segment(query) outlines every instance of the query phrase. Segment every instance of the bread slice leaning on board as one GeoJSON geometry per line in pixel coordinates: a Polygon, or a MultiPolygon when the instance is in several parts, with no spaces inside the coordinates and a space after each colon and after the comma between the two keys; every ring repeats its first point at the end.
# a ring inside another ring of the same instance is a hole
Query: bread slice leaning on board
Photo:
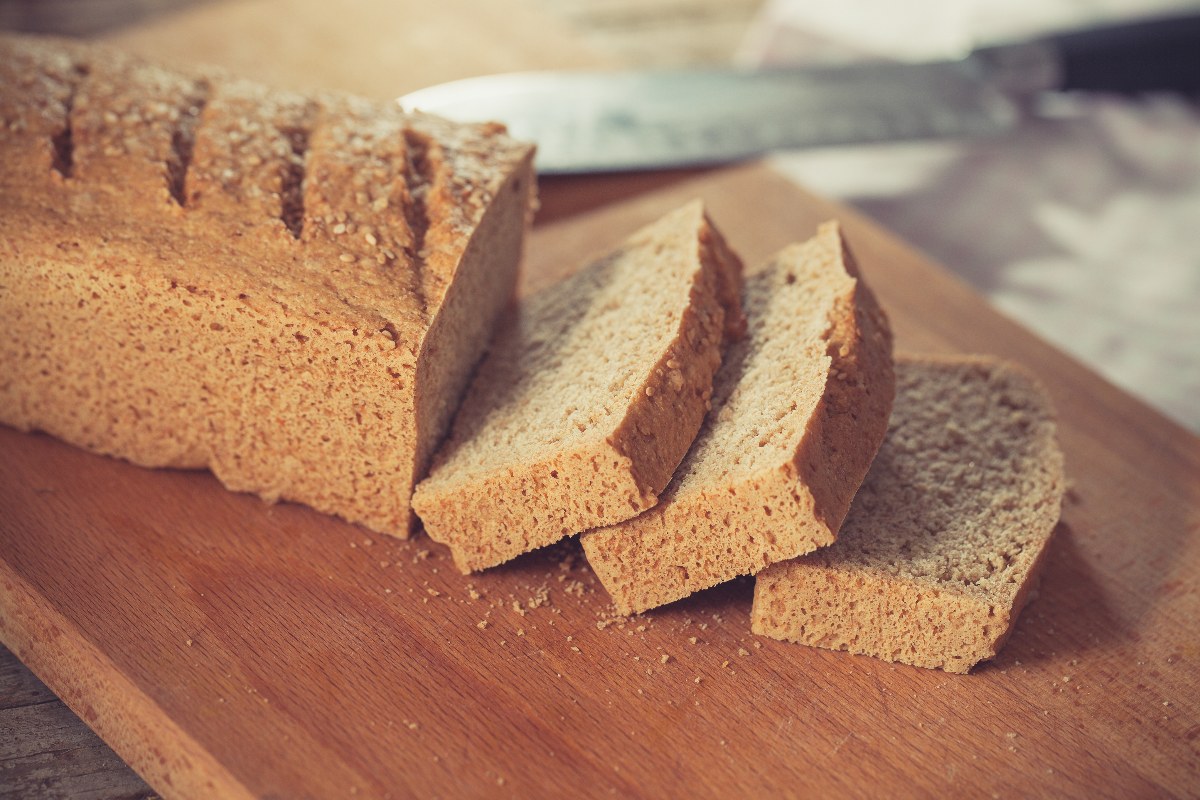
{"type": "Polygon", "coordinates": [[[634,519],[584,534],[581,542],[589,562],[622,614],[649,609],[832,543],[852,500],[883,438],[893,399],[892,338],[887,319],[861,277],[836,223],[826,223],[811,241],[786,248],[746,281],[744,292],[748,334],[731,346],[715,382],[713,406],[697,438],[657,505],[634,519]]]}
{"type": "Polygon", "coordinates": [[[909,357],[897,362],[897,395],[888,435],[834,544],[798,559],[774,565],[757,576],[752,613],[752,630],[766,636],[959,673],[996,654],[1010,634],[1020,611],[1030,598],[1060,513],[1065,481],[1052,408],[1044,390],[1028,373],[1012,364],[988,357],[909,357]]]}
{"type": "Polygon", "coordinates": [[[283,93],[215,73],[182,75],[97,46],[0,34],[0,315],[6,327],[0,342],[0,421],[24,430],[42,430],[80,446],[150,467],[210,468],[228,488],[297,501],[389,534],[408,535],[412,486],[423,473],[500,312],[510,299],[534,200],[533,146],[512,140],[496,125],[461,125],[344,95],[283,93]]]}
{"type": "Polygon", "coordinates": [[[502,326],[473,383],[429,475],[417,488],[413,503],[431,538],[449,545],[459,569],[469,572],[493,566],[586,529],[625,520],[653,506],[698,432],[710,403],[712,384],[728,336],[737,336],[743,327],[739,298],[741,266],[696,200],[636,232],[606,257],[528,298],[502,326]]]}

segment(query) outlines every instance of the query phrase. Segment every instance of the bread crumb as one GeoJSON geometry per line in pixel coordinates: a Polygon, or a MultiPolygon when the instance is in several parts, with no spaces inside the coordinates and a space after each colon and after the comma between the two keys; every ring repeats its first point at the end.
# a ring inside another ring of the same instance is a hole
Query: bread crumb
{"type": "Polygon", "coordinates": [[[737,655],[740,656],[745,657],[750,655],[749,651],[744,648],[739,647],[737,651],[737,655]]]}
{"type": "Polygon", "coordinates": [[[671,659],[670,655],[666,654],[663,654],[660,659],[661,664],[668,664],[671,659]]]}
{"type": "Polygon", "coordinates": [[[688,638],[688,640],[690,644],[695,645],[698,643],[698,637],[693,636],[688,638]]]}
{"type": "Polygon", "coordinates": [[[186,640],[186,644],[189,648],[193,645],[193,640],[189,638],[189,639],[186,640]]]}
{"type": "Polygon", "coordinates": [[[486,619],[478,621],[476,627],[482,630],[487,628],[489,623],[486,619]]]}
{"type": "Polygon", "coordinates": [[[694,683],[698,685],[702,682],[702,677],[698,676],[694,678],[694,683]]]}
{"type": "Polygon", "coordinates": [[[534,592],[536,593],[526,601],[526,608],[533,610],[548,605],[550,601],[550,596],[548,587],[543,585],[534,592]]]}

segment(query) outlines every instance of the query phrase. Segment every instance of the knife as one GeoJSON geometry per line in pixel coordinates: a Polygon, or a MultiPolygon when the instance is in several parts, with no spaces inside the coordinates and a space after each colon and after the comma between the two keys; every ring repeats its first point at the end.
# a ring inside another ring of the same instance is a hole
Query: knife
{"type": "Polygon", "coordinates": [[[961,60],[919,64],[867,63],[846,66],[755,70],[715,69],[634,71],[509,73],[466,79],[422,89],[399,98],[400,106],[463,121],[499,120],[507,125],[513,136],[538,143],[537,164],[540,174],[579,173],[704,165],[745,159],[777,149],[926,138],[1000,134],[1018,124],[1024,100],[1048,90],[1153,91],[1200,92],[1200,15],[1169,17],[1050,35],[1036,40],[978,48],[961,60]]]}

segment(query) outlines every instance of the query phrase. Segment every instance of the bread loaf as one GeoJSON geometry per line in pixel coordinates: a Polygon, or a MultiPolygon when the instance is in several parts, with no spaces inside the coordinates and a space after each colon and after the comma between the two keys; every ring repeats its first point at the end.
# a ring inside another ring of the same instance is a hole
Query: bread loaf
{"type": "Polygon", "coordinates": [[[585,534],[581,540],[589,562],[622,614],[654,607],[831,543],[883,437],[894,394],[890,327],[844,245],[837,224],[828,223],[809,242],[786,249],[745,282],[746,338],[732,345],[715,382],[713,408],[701,432],[657,506],[626,522],[585,534]]]}
{"type": "Polygon", "coordinates": [[[90,46],[5,35],[0,38],[0,312],[6,331],[0,342],[0,421],[24,430],[43,430],[80,446],[153,467],[210,468],[229,488],[298,501],[390,534],[408,534],[412,485],[423,472],[513,286],[534,194],[531,146],[513,141],[497,125],[460,125],[343,95],[292,95],[217,74],[180,74],[90,46]]]}
{"type": "Polygon", "coordinates": [[[913,358],[897,363],[897,396],[889,433],[835,544],[804,557],[770,567],[757,577],[752,616],[754,632],[776,638],[959,673],[998,653],[1029,596],[1059,515],[1064,487],[1063,458],[1057,444],[1050,400],[1029,374],[994,358],[913,358]]]}
{"type": "Polygon", "coordinates": [[[740,327],[739,289],[741,265],[705,216],[701,203],[694,202],[637,232],[607,257],[529,298],[502,327],[457,416],[451,435],[413,499],[429,536],[448,545],[464,573],[492,566],[580,531],[629,518],[653,505],[700,427],[711,397],[713,375],[720,362],[724,329],[740,327]]]}

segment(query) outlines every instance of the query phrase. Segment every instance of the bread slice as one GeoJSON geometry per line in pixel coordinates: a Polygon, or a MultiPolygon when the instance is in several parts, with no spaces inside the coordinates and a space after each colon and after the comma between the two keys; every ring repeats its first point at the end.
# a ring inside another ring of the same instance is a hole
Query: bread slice
{"type": "Polygon", "coordinates": [[[748,277],[744,291],[749,335],[731,347],[715,383],[713,408],[704,427],[657,507],[627,522],[585,534],[581,540],[589,562],[622,614],[642,611],[831,543],[884,435],[894,392],[889,325],[844,245],[837,223],[826,223],[809,243],[788,247],[758,273],[748,277]]]}
{"type": "Polygon", "coordinates": [[[962,674],[999,651],[1028,599],[1059,514],[1064,487],[1063,458],[1057,444],[1050,401],[1035,380],[1012,364],[989,358],[924,358],[901,359],[897,365],[897,397],[889,433],[834,545],[793,561],[774,565],[757,577],[752,614],[753,631],[766,636],[962,674]]]}
{"type": "Polygon", "coordinates": [[[510,301],[533,198],[532,147],[508,138],[498,126],[462,126],[348,96],[286,94],[217,74],[180,74],[92,46],[0,35],[0,315],[6,326],[0,341],[0,421],[24,430],[39,429],[92,450],[154,467],[210,468],[230,488],[299,501],[383,532],[407,535],[412,487],[425,468],[501,310],[510,301]]]}
{"type": "Polygon", "coordinates": [[[492,566],[583,530],[626,519],[652,506],[694,438],[709,405],[713,376],[720,362],[724,328],[738,328],[741,264],[706,217],[702,205],[695,201],[635,233],[609,256],[527,299],[499,333],[456,418],[452,434],[414,496],[414,505],[431,538],[449,545],[459,568],[466,573],[492,566]]]}

